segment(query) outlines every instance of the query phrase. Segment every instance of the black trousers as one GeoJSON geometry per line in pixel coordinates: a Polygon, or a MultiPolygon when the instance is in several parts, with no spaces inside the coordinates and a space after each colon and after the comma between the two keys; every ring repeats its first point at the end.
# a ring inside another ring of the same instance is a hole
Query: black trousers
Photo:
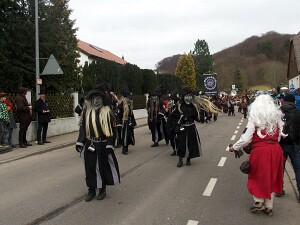
{"type": "Polygon", "coordinates": [[[38,142],[42,142],[46,141],[47,132],[48,128],[48,123],[38,123],[37,136],[37,140],[38,142]]]}

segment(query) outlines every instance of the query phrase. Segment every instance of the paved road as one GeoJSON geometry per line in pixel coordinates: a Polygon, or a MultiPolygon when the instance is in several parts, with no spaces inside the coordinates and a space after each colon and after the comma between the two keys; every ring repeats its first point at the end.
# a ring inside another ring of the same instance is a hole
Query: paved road
{"type": "Polygon", "coordinates": [[[125,156],[121,154],[121,149],[115,150],[119,163],[122,176],[120,185],[107,188],[107,198],[102,201],[94,200],[88,203],[83,200],[86,193],[82,161],[72,146],[59,149],[54,151],[0,164],[0,194],[0,224],[52,224],[103,224],[107,225],[156,224],[178,225],[211,224],[230,225],[234,224],[277,225],[282,224],[295,225],[300,223],[300,205],[296,201],[296,197],[290,182],[285,175],[285,189],[287,193],[285,197],[275,199],[274,208],[274,216],[270,218],[262,214],[256,215],[250,213],[248,208],[254,203],[246,188],[247,177],[238,170],[239,165],[246,157],[242,159],[235,159],[232,154],[226,151],[226,147],[229,143],[233,143],[240,135],[248,120],[241,121],[241,114],[234,117],[220,116],[217,122],[197,125],[201,138],[203,150],[203,157],[192,160],[192,166],[176,167],[178,157],[171,157],[171,148],[163,143],[157,148],[151,148],[151,136],[147,126],[136,129],[136,135],[137,145],[129,148],[129,155],[125,156]]]}

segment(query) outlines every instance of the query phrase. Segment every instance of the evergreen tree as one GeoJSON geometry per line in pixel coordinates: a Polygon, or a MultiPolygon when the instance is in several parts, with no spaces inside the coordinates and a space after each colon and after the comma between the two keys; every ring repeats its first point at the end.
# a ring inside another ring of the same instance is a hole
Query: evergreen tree
{"type": "MultiPolygon", "coordinates": [[[[4,0],[0,2],[0,32],[1,36],[0,45],[1,49],[0,58],[1,69],[0,74],[2,80],[0,88],[5,87],[6,91],[12,92],[16,90],[18,86],[22,85],[35,90],[36,83],[35,60],[35,0],[4,0]]],[[[77,67],[79,55],[77,49],[76,29],[74,27],[74,21],[70,20],[69,17],[71,12],[68,8],[68,0],[63,1],[59,0],[45,0],[39,2],[39,26],[40,58],[49,58],[52,53],[58,62],[64,73],[63,75],[42,76],[43,84],[47,87],[47,91],[72,92],[70,91],[79,90],[80,85],[79,68],[77,67]]],[[[42,72],[47,60],[40,59],[40,73],[42,72]]]]}
{"type": "Polygon", "coordinates": [[[213,71],[213,59],[211,54],[210,53],[208,45],[206,41],[204,40],[200,40],[198,39],[194,45],[195,46],[193,52],[192,52],[195,63],[196,73],[197,90],[198,89],[204,90],[203,89],[203,74],[212,73],[213,71]]]}
{"type": "Polygon", "coordinates": [[[152,91],[157,87],[158,83],[157,76],[159,76],[155,74],[153,70],[147,69],[142,69],[141,71],[143,79],[142,89],[142,93],[148,93],[152,91]]]}
{"type": "Polygon", "coordinates": [[[195,66],[193,58],[191,54],[188,54],[188,56],[185,52],[179,59],[177,64],[176,71],[176,75],[180,77],[183,83],[183,85],[187,86],[194,90],[195,90],[196,86],[196,79],[195,66]]]}
{"type": "Polygon", "coordinates": [[[234,77],[235,79],[234,78],[235,82],[235,86],[238,90],[240,92],[244,91],[243,90],[243,86],[241,74],[240,70],[237,68],[236,68],[234,77]]]}

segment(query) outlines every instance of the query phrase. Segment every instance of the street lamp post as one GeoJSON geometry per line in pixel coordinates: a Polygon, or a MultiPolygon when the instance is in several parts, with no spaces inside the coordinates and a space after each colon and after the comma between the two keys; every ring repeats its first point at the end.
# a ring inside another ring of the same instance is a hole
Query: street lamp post
{"type": "Polygon", "coordinates": [[[40,73],[39,62],[39,37],[38,20],[38,0],[35,0],[35,41],[36,65],[36,81],[35,79],[36,87],[36,99],[38,99],[38,95],[40,91],[40,87],[37,81],[39,78],[40,73]]]}

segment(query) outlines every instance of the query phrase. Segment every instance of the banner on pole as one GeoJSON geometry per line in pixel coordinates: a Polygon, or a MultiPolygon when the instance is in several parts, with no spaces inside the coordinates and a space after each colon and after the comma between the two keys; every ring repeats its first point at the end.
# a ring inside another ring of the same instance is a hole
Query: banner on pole
{"type": "Polygon", "coordinates": [[[213,74],[203,74],[204,84],[204,94],[208,96],[217,95],[217,74],[215,73],[213,74]]]}

